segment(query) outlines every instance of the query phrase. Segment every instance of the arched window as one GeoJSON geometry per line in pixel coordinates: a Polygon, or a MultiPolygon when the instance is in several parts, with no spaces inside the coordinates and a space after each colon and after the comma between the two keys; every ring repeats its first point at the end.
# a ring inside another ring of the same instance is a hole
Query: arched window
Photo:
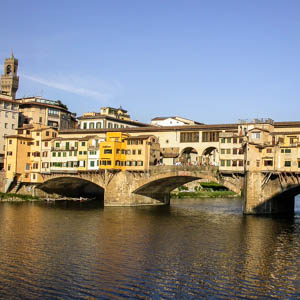
{"type": "Polygon", "coordinates": [[[89,123],[89,129],[94,129],[94,123],[90,122],[92,123],[89,123]]]}
{"type": "Polygon", "coordinates": [[[101,122],[97,122],[96,124],[96,128],[101,128],[102,124],[101,126],[101,122]]]}
{"type": "Polygon", "coordinates": [[[108,123],[108,128],[112,128],[112,123],[108,123]]]}
{"type": "Polygon", "coordinates": [[[114,124],[114,128],[118,128],[118,124],[114,124]]]}

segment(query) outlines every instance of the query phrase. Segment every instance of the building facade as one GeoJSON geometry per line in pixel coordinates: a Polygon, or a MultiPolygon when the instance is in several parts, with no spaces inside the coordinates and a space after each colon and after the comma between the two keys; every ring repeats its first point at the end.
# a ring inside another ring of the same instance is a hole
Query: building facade
{"type": "Polygon", "coordinates": [[[76,116],[69,111],[66,105],[62,104],[59,100],[57,101],[45,99],[41,97],[26,97],[28,98],[15,99],[19,102],[20,121],[20,125],[27,124],[39,124],[53,127],[59,129],[68,129],[75,128],[76,124],[76,116]]]}

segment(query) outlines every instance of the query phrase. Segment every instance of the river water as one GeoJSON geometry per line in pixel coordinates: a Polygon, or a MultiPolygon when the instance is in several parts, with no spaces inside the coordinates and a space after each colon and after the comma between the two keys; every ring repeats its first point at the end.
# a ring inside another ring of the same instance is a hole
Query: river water
{"type": "Polygon", "coordinates": [[[293,299],[300,298],[300,201],[296,201],[296,211],[294,217],[270,217],[242,216],[242,199],[232,198],[228,199],[173,199],[170,206],[146,207],[101,208],[97,202],[80,204],[70,203],[51,204],[43,203],[0,203],[0,299],[104,299],[121,298],[164,299],[215,298],[219,299],[246,298],[276,298],[293,299]]]}

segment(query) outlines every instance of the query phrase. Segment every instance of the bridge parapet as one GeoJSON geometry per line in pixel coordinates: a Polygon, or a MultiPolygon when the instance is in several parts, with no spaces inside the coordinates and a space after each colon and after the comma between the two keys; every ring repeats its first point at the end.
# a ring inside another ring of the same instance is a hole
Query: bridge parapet
{"type": "Polygon", "coordinates": [[[214,166],[203,166],[205,165],[197,166],[190,166],[184,165],[186,166],[180,165],[175,165],[171,166],[154,166],[150,167],[149,172],[151,176],[160,174],[177,172],[181,171],[194,172],[200,172],[213,174],[217,174],[219,169],[218,167],[214,166]]]}

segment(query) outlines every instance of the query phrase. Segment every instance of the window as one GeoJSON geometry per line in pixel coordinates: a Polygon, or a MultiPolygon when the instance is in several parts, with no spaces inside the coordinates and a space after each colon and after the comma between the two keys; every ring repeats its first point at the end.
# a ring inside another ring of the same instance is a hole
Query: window
{"type": "Polygon", "coordinates": [[[90,123],[89,124],[89,129],[94,129],[94,123],[92,122],[90,123]]]}
{"type": "Polygon", "coordinates": [[[237,151],[238,149],[237,148],[233,148],[233,154],[235,155],[239,152],[237,151]]]}
{"type": "Polygon", "coordinates": [[[287,167],[291,167],[291,161],[285,161],[284,166],[287,167]]]}
{"type": "Polygon", "coordinates": [[[180,141],[181,143],[190,142],[199,142],[199,132],[181,132],[180,135],[180,141]]]}
{"type": "Polygon", "coordinates": [[[29,152],[27,152],[27,157],[30,157],[31,153],[29,152]]]}
{"type": "Polygon", "coordinates": [[[12,156],[12,151],[8,151],[7,154],[7,156],[12,156]]]}
{"type": "Polygon", "coordinates": [[[256,163],[256,167],[259,167],[260,165],[260,160],[257,160],[256,163]]]}
{"type": "Polygon", "coordinates": [[[231,143],[231,138],[228,138],[226,139],[227,143],[231,143]]]}
{"type": "Polygon", "coordinates": [[[267,148],[266,151],[268,153],[272,153],[272,148],[267,148]]]}
{"type": "Polygon", "coordinates": [[[42,123],[42,117],[39,117],[39,123],[42,123]]]}
{"type": "Polygon", "coordinates": [[[8,127],[8,123],[5,123],[5,129],[9,128],[8,127]]]}
{"type": "Polygon", "coordinates": [[[48,147],[48,142],[45,142],[45,147],[48,147]]]}
{"type": "Polygon", "coordinates": [[[57,109],[52,108],[48,108],[48,115],[52,115],[57,116],[59,115],[59,110],[57,109]]]}
{"type": "Polygon", "coordinates": [[[221,138],[221,143],[225,143],[226,142],[225,138],[221,138]]]}
{"type": "Polygon", "coordinates": [[[108,123],[108,128],[112,128],[112,123],[108,123]]]}
{"type": "Polygon", "coordinates": [[[46,151],[45,150],[42,154],[43,157],[48,157],[48,152],[46,151]]]}
{"type": "Polygon", "coordinates": [[[36,146],[39,146],[39,141],[36,141],[36,146]]]}
{"type": "Polygon", "coordinates": [[[260,132],[253,132],[252,134],[252,138],[255,139],[260,139],[260,132]]]}
{"type": "Polygon", "coordinates": [[[237,142],[237,138],[233,138],[233,143],[236,144],[237,142]]]}
{"type": "Polygon", "coordinates": [[[273,160],[264,160],[264,166],[273,166],[273,160]]]}
{"type": "Polygon", "coordinates": [[[30,164],[26,164],[26,167],[25,168],[27,171],[30,170],[30,164]]]}
{"type": "Polygon", "coordinates": [[[225,160],[221,160],[221,166],[225,166],[225,160]]]}
{"type": "Polygon", "coordinates": [[[132,150],[132,154],[135,155],[136,154],[136,150],[132,150]]]}
{"type": "Polygon", "coordinates": [[[112,149],[104,149],[104,154],[112,154],[112,149]]]}
{"type": "Polygon", "coordinates": [[[221,154],[225,154],[225,149],[221,149],[221,154]]]}
{"type": "Polygon", "coordinates": [[[63,157],[66,157],[66,152],[63,152],[63,157]]]}
{"type": "Polygon", "coordinates": [[[59,154],[56,156],[61,157],[61,152],[56,153],[59,154]]]}
{"type": "Polygon", "coordinates": [[[243,166],[243,160],[239,160],[239,166],[243,166]]]}
{"type": "Polygon", "coordinates": [[[226,154],[231,154],[231,149],[226,149],[226,154]]]}
{"type": "Polygon", "coordinates": [[[9,143],[10,144],[12,144],[12,140],[10,138],[9,143]]]}
{"type": "Polygon", "coordinates": [[[85,146],[86,143],[85,142],[81,142],[81,146],[85,146]]]}
{"type": "Polygon", "coordinates": [[[14,129],[15,124],[12,124],[11,127],[11,129],[14,129]]]}
{"type": "Polygon", "coordinates": [[[138,155],[141,155],[142,153],[142,151],[140,150],[138,150],[138,155]]]}
{"type": "Polygon", "coordinates": [[[8,112],[5,112],[5,116],[6,118],[10,115],[9,114],[8,112]]]}
{"type": "Polygon", "coordinates": [[[97,122],[96,124],[96,128],[101,128],[101,122],[97,122]]]}
{"type": "Polygon", "coordinates": [[[226,160],[226,166],[229,167],[231,166],[231,160],[226,160]]]}
{"type": "Polygon", "coordinates": [[[94,167],[95,166],[95,162],[94,161],[90,161],[90,167],[94,167]]]}
{"type": "Polygon", "coordinates": [[[202,132],[202,142],[217,142],[219,138],[219,132],[215,132],[211,131],[213,132],[202,132]]]}
{"type": "Polygon", "coordinates": [[[50,131],[46,131],[46,136],[48,137],[50,133],[48,132],[50,131]]]}
{"type": "Polygon", "coordinates": [[[52,152],[52,157],[56,157],[56,152],[52,152]]]}
{"type": "Polygon", "coordinates": [[[60,143],[56,142],[58,143],[55,143],[55,147],[58,148],[60,147],[60,143]]]}
{"type": "Polygon", "coordinates": [[[11,169],[11,165],[8,165],[8,171],[12,170],[11,169]]]}
{"type": "Polygon", "coordinates": [[[83,124],[83,129],[87,129],[87,123],[85,121],[83,124]]]}
{"type": "Polygon", "coordinates": [[[232,166],[236,167],[237,165],[237,160],[232,160],[232,166]]]}

